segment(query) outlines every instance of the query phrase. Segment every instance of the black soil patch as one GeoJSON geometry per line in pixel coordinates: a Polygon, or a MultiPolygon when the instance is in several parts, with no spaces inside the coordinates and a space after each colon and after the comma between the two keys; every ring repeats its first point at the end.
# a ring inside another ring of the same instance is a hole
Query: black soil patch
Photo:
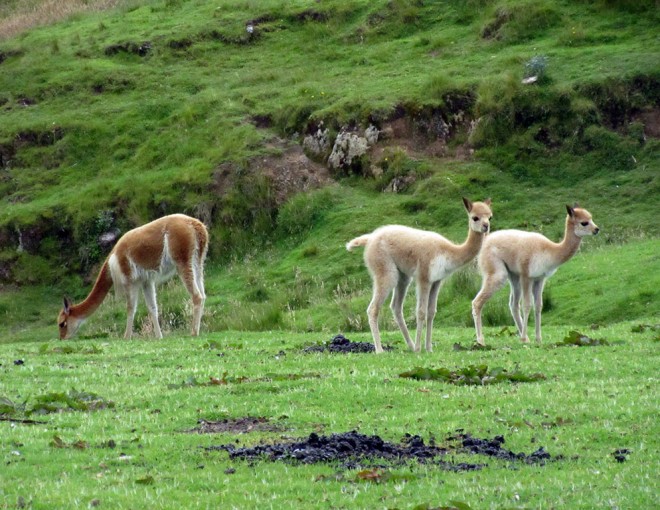
{"type": "Polygon", "coordinates": [[[243,418],[225,419],[218,421],[210,421],[202,419],[198,420],[198,427],[185,431],[189,433],[207,434],[222,433],[246,433],[259,431],[276,432],[283,430],[278,426],[270,423],[268,418],[262,417],[241,417],[243,418]]]}
{"type": "Polygon", "coordinates": [[[208,447],[207,450],[223,450],[228,452],[230,459],[240,459],[253,462],[262,460],[266,461],[308,464],[323,463],[339,463],[343,469],[357,469],[365,467],[400,465],[414,460],[420,463],[437,465],[444,469],[454,471],[470,471],[482,469],[483,464],[457,463],[439,459],[450,454],[475,454],[508,461],[517,461],[532,464],[543,464],[552,458],[542,447],[531,454],[515,453],[502,447],[504,440],[503,436],[497,436],[492,439],[480,439],[467,434],[460,434],[448,437],[445,446],[427,445],[420,436],[407,434],[399,444],[387,442],[376,435],[369,436],[353,431],[321,437],[313,432],[305,441],[296,441],[250,447],[240,447],[230,444],[208,447]]]}
{"type": "MultiPolygon", "coordinates": [[[[372,343],[364,342],[352,342],[347,338],[340,334],[334,337],[328,342],[317,345],[310,346],[303,349],[303,351],[308,353],[315,352],[323,352],[327,351],[333,353],[347,354],[348,353],[367,353],[374,352],[375,348],[372,343]]],[[[383,350],[392,350],[392,346],[383,346],[383,350]]]]}

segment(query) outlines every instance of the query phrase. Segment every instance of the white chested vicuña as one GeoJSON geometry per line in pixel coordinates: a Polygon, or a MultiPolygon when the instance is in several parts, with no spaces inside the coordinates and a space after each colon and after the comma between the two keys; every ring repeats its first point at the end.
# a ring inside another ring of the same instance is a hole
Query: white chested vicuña
{"type": "Polygon", "coordinates": [[[527,325],[533,296],[535,312],[535,331],[537,343],[541,341],[541,328],[542,294],[546,279],[555,273],[558,267],[574,256],[580,245],[583,237],[597,234],[600,230],[594,223],[589,212],[575,204],[574,208],[566,205],[567,212],[564,239],[556,244],[540,234],[516,230],[505,230],[494,232],[488,236],[480,253],[478,261],[483,280],[481,289],[471,304],[478,344],[484,345],[481,314],[483,307],[493,294],[509,281],[511,288],[509,306],[522,342],[528,342],[527,325]],[[520,304],[521,298],[523,303],[522,318],[520,312],[520,304]]]}
{"type": "Polygon", "coordinates": [[[488,232],[492,215],[490,199],[474,203],[463,197],[463,202],[469,218],[468,238],[463,244],[456,245],[437,233],[396,225],[383,226],[371,233],[356,238],[345,245],[349,251],[358,246],[365,246],[364,259],[373,281],[373,297],[367,309],[369,323],[377,353],[383,352],[378,325],[379,312],[387,296],[393,290],[391,308],[395,319],[409,347],[418,353],[421,349],[422,330],[426,327],[426,351],[432,351],[431,341],[433,322],[436,311],[438,293],[442,282],[454,272],[471,261],[477,255],[488,232]],[[416,317],[417,321],[416,342],[412,341],[403,316],[403,303],[409,285],[413,277],[416,281],[417,291],[416,317]]]}
{"type": "Polygon", "coordinates": [[[152,320],[155,336],[163,338],[158,319],[158,310],[155,286],[169,279],[177,273],[191,297],[193,306],[192,335],[198,335],[205,301],[204,280],[204,262],[208,247],[208,232],[203,223],[196,219],[182,214],[166,216],[132,230],[123,235],[116,244],[102,266],[93,288],[85,300],[78,304],[73,304],[66,298],[58,317],[59,335],[62,340],[74,335],[82,323],[97,310],[114,284],[118,294],[125,294],[127,309],[127,320],[124,338],[131,338],[139,291],[142,290],[152,320]]]}

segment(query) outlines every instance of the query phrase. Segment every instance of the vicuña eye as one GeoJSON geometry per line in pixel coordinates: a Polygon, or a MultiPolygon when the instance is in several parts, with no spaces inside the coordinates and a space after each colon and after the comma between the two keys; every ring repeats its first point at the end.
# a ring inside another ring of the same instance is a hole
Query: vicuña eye
{"type": "Polygon", "coordinates": [[[473,216],[473,221],[477,221],[480,219],[476,216],[473,216]]]}
{"type": "Polygon", "coordinates": [[[589,222],[585,221],[586,222],[581,222],[581,225],[584,226],[588,226],[589,224],[589,222]]]}

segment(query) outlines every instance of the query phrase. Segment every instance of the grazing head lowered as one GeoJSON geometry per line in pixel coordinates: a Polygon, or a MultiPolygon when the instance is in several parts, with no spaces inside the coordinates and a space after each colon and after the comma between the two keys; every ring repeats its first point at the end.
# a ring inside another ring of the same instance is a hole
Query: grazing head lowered
{"type": "Polygon", "coordinates": [[[84,321],[84,319],[79,317],[71,316],[71,310],[72,302],[66,297],[63,298],[63,307],[58,316],[59,338],[62,339],[68,339],[74,336],[84,321]]]}
{"type": "Polygon", "coordinates": [[[58,316],[59,335],[61,339],[71,338],[87,318],[92,315],[104,300],[113,284],[118,292],[126,297],[127,320],[124,338],[131,338],[139,291],[143,293],[156,336],[162,339],[162,334],[158,320],[158,310],[155,286],[178,274],[191,297],[193,306],[192,335],[198,335],[205,301],[204,280],[204,263],[208,248],[208,235],[205,225],[194,218],[180,214],[166,216],[132,230],[123,235],[116,244],[102,266],[93,288],[85,300],[75,305],[65,297],[63,307],[58,316]]]}

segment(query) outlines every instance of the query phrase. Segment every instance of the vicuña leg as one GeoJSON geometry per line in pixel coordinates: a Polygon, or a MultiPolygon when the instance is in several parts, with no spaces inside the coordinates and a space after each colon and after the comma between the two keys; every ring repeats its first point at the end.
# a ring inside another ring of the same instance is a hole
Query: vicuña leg
{"type": "Polygon", "coordinates": [[[179,275],[181,280],[191,297],[193,308],[193,315],[191,329],[191,334],[198,337],[201,324],[201,319],[205,300],[205,296],[203,290],[198,288],[197,280],[194,269],[191,262],[185,264],[181,264],[178,268],[179,275]]]}
{"type": "Polygon", "coordinates": [[[532,281],[529,277],[521,276],[520,281],[522,292],[523,309],[522,324],[523,327],[520,336],[520,338],[523,343],[529,343],[528,333],[527,333],[529,317],[532,305],[532,281]]]}
{"type": "Polygon", "coordinates": [[[410,277],[400,272],[399,271],[397,284],[394,289],[390,306],[396,323],[401,331],[408,346],[413,350],[415,346],[412,340],[403,315],[403,304],[411,279],[410,277]]]}
{"type": "Polygon", "coordinates": [[[378,279],[374,278],[374,286],[372,299],[368,307],[367,312],[370,327],[374,341],[376,354],[383,352],[379,330],[378,321],[380,310],[385,300],[389,294],[396,285],[396,272],[389,272],[378,279]]]}
{"type": "Polygon", "coordinates": [[[543,297],[542,297],[545,281],[545,279],[538,279],[533,282],[532,292],[534,300],[535,318],[535,335],[536,341],[540,343],[542,341],[541,330],[541,318],[543,306],[543,297]]]}
{"type": "Polygon", "coordinates": [[[442,281],[436,281],[431,286],[429,297],[427,315],[426,338],[426,342],[425,347],[427,352],[432,352],[432,342],[433,322],[436,314],[438,294],[441,287],[442,281]]]}
{"type": "Polygon", "coordinates": [[[472,313],[475,324],[476,334],[476,340],[478,344],[485,345],[484,340],[482,324],[482,311],[483,307],[496,291],[500,289],[507,281],[507,271],[503,268],[500,269],[484,276],[484,278],[481,289],[472,302],[472,313]]]}
{"type": "Polygon", "coordinates": [[[154,330],[154,335],[161,340],[163,337],[159,322],[159,318],[158,307],[156,299],[156,295],[155,282],[151,281],[148,281],[143,284],[143,293],[145,300],[145,302],[151,318],[154,330]]]}
{"type": "Polygon", "coordinates": [[[421,352],[421,342],[424,329],[427,324],[427,316],[431,284],[429,282],[417,280],[417,302],[416,315],[417,323],[415,348],[415,352],[421,352]]]}
{"type": "Polygon", "coordinates": [[[129,340],[132,336],[134,319],[137,307],[138,289],[136,285],[130,285],[125,289],[126,295],[127,320],[124,338],[129,340]]]}
{"type": "Polygon", "coordinates": [[[509,280],[511,288],[510,294],[509,305],[510,311],[516,325],[519,335],[523,335],[523,328],[522,319],[520,313],[520,307],[521,293],[520,280],[519,276],[509,272],[509,280]]]}

